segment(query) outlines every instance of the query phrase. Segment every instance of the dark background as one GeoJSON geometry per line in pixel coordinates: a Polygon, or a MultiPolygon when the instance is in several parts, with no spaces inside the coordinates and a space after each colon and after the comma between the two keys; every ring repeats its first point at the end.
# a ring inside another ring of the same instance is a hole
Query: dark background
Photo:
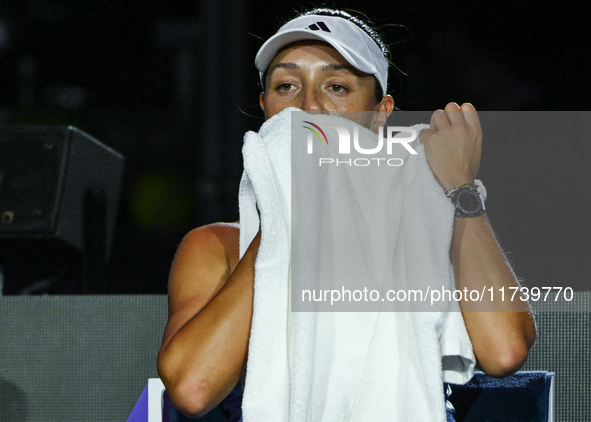
{"type": "MultiPolygon", "coordinates": [[[[221,220],[237,220],[237,188],[242,169],[240,151],[244,131],[257,130],[263,120],[258,105],[258,75],[253,65],[254,55],[264,40],[299,9],[324,5],[363,11],[381,29],[392,48],[392,58],[399,71],[391,70],[390,89],[398,107],[404,110],[431,110],[444,107],[448,101],[470,101],[480,110],[590,110],[591,102],[589,36],[590,9],[586,2],[492,1],[462,2],[458,1],[316,2],[281,3],[272,1],[102,0],[2,0],[0,7],[0,125],[59,124],[75,125],[126,156],[126,167],[109,273],[110,293],[165,293],[169,265],[182,235],[193,227],[221,220]]],[[[22,287],[17,284],[10,287],[15,293],[22,287]]],[[[587,249],[578,256],[588,259],[587,249]]]]}

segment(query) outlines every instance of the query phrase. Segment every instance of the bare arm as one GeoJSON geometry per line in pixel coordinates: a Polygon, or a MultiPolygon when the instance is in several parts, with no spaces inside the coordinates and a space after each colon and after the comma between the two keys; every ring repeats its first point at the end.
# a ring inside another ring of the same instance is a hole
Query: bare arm
{"type": "MultiPolygon", "coordinates": [[[[491,376],[505,376],[517,371],[524,363],[535,338],[535,326],[528,308],[523,303],[506,301],[501,304],[497,299],[494,303],[496,312],[474,312],[469,303],[461,303],[464,320],[473,345],[474,351],[479,367],[491,376]]],[[[433,115],[430,129],[421,132],[421,141],[424,143],[428,162],[436,178],[444,190],[455,185],[473,182],[479,167],[481,150],[482,134],[478,117],[474,108],[469,104],[463,104],[461,108],[455,103],[449,103],[443,111],[436,111],[433,115]]],[[[504,287],[508,292],[510,287],[520,286],[495,238],[487,219],[484,215],[472,218],[455,218],[452,243],[450,252],[456,278],[456,287],[461,290],[465,287],[482,291],[482,287],[498,289],[504,287]]]]}
{"type": "Polygon", "coordinates": [[[260,234],[256,236],[244,256],[238,263],[238,229],[213,225],[197,229],[187,235],[179,247],[171,268],[169,283],[169,317],[158,359],[158,371],[175,405],[189,416],[201,416],[217,405],[234,387],[245,368],[252,315],[254,272],[254,264],[258,250],[260,234]]]}
{"type": "MultiPolygon", "coordinates": [[[[478,311],[474,304],[469,302],[461,303],[464,320],[474,348],[478,366],[491,376],[504,376],[509,375],[520,369],[526,361],[529,350],[535,341],[535,325],[527,305],[518,300],[510,302],[506,293],[504,302],[499,301],[501,296],[497,294],[494,303],[488,303],[494,312],[478,311]]],[[[456,278],[457,289],[479,290],[487,289],[486,302],[488,298],[488,290],[492,286],[494,293],[504,286],[506,292],[510,292],[509,287],[515,287],[519,285],[496,240],[485,215],[469,219],[455,218],[451,252],[456,278]]]]}

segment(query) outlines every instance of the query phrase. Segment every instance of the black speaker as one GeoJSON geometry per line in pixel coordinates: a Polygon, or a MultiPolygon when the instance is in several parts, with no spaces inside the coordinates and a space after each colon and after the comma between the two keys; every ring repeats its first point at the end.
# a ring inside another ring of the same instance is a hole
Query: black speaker
{"type": "Polygon", "coordinates": [[[0,127],[0,264],[22,264],[52,262],[65,262],[89,255],[91,267],[93,259],[108,262],[116,217],[124,164],[124,157],[77,128],[64,126],[31,126],[27,127],[0,127]]]}

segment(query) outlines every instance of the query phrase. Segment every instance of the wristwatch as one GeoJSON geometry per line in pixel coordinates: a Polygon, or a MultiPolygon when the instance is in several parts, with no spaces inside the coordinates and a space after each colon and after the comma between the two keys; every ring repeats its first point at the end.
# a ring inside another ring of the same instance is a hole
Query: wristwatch
{"type": "Polygon", "coordinates": [[[462,218],[468,218],[480,216],[485,212],[484,202],[478,190],[473,187],[461,187],[453,191],[449,196],[456,209],[454,216],[462,218]]]}

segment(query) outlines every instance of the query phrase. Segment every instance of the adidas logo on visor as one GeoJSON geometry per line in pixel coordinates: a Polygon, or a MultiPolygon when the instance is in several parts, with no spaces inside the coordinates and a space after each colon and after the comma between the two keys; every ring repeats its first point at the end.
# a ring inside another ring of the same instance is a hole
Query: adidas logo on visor
{"type": "Polygon", "coordinates": [[[317,23],[309,25],[307,28],[313,31],[316,31],[321,30],[325,32],[331,32],[330,30],[324,22],[321,21],[317,22],[317,23]]]}

